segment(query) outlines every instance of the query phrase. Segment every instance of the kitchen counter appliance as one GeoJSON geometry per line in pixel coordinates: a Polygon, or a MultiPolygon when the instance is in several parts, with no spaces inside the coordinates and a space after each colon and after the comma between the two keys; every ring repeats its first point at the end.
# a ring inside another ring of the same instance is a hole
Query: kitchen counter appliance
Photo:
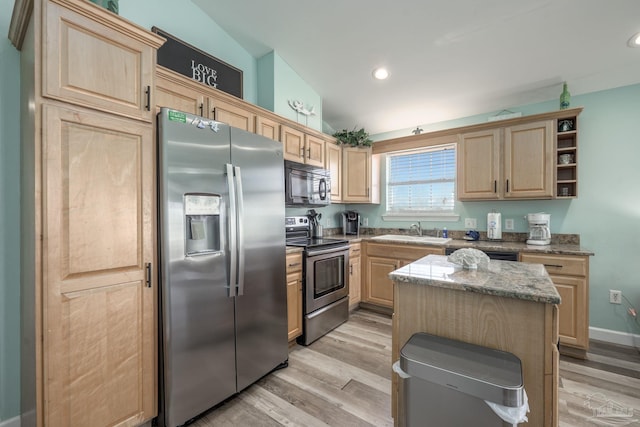
{"type": "Polygon", "coordinates": [[[348,298],[349,290],[348,276],[349,256],[349,243],[345,240],[312,236],[309,218],[302,216],[286,217],[285,221],[286,235],[286,245],[303,247],[303,335],[297,339],[300,344],[308,345],[339,325],[348,320],[349,304],[348,298]]]}
{"type": "Polygon", "coordinates": [[[355,211],[346,211],[342,213],[343,233],[345,235],[359,235],[360,218],[360,214],[355,211]]]}
{"type": "Polygon", "coordinates": [[[274,369],[285,366],[288,358],[285,241],[282,225],[284,218],[283,152],[281,143],[212,120],[164,108],[158,114],[158,178],[160,278],[159,301],[159,380],[160,392],[158,425],[174,427],[183,424],[247,387],[274,369]]]}
{"type": "Polygon", "coordinates": [[[550,222],[550,214],[542,213],[533,213],[525,216],[525,218],[529,225],[529,236],[526,243],[530,245],[548,245],[551,243],[550,222]]]}
{"type": "Polygon", "coordinates": [[[320,207],[329,205],[331,197],[330,192],[331,184],[329,171],[325,169],[286,160],[285,161],[285,202],[287,207],[320,207]]]}

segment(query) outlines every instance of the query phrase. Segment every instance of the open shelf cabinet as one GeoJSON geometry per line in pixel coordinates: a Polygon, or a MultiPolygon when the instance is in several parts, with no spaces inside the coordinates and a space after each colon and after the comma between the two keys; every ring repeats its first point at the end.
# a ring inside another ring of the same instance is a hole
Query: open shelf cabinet
{"type": "Polygon", "coordinates": [[[576,198],[578,194],[578,172],[577,168],[578,162],[578,115],[582,109],[567,111],[567,116],[560,117],[556,119],[556,190],[555,197],[559,199],[565,199],[576,198]]]}

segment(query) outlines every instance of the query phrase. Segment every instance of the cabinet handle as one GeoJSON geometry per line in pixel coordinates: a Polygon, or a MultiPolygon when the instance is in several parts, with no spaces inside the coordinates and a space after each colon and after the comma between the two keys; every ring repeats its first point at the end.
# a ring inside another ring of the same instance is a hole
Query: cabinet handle
{"type": "Polygon", "coordinates": [[[147,86],[145,91],[146,99],[146,105],[145,107],[147,111],[150,111],[150,86],[147,86]]]}
{"type": "Polygon", "coordinates": [[[509,190],[509,181],[507,178],[506,183],[506,191],[508,194],[509,190]]]}
{"type": "Polygon", "coordinates": [[[152,263],[146,263],[145,268],[145,283],[146,287],[151,288],[151,277],[152,279],[151,273],[152,275],[151,268],[152,263]]]}
{"type": "Polygon", "coordinates": [[[545,268],[546,267],[563,268],[563,265],[551,264],[544,264],[545,268]]]}
{"type": "Polygon", "coordinates": [[[308,148],[307,151],[307,158],[311,158],[310,148],[308,148]]]}
{"type": "Polygon", "coordinates": [[[203,116],[203,103],[200,103],[199,109],[200,111],[200,116],[203,116]]]}
{"type": "Polygon", "coordinates": [[[348,266],[350,267],[350,275],[353,275],[353,265],[348,266]]]}
{"type": "Polygon", "coordinates": [[[301,263],[292,263],[294,264],[289,264],[288,267],[295,267],[301,265],[301,263]]]}
{"type": "Polygon", "coordinates": [[[304,147],[301,147],[300,150],[300,157],[303,158],[304,158],[304,154],[305,150],[304,147]]]}
{"type": "Polygon", "coordinates": [[[497,193],[497,180],[494,180],[494,193],[497,193]]]}

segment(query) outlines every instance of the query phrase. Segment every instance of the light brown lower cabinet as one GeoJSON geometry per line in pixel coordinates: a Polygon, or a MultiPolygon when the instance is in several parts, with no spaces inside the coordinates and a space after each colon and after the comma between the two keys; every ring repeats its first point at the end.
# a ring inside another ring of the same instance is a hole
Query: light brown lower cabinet
{"type": "Polygon", "coordinates": [[[349,251],[349,306],[350,310],[357,307],[361,299],[361,243],[351,243],[349,251]]]}
{"type": "Polygon", "coordinates": [[[589,345],[589,309],[588,305],[589,285],[589,256],[525,253],[520,253],[520,261],[524,262],[544,264],[561,297],[561,303],[559,307],[559,332],[560,352],[571,356],[585,358],[589,345]]]}
{"type": "Polygon", "coordinates": [[[419,245],[387,244],[368,242],[363,242],[364,249],[363,262],[364,270],[363,272],[362,301],[368,303],[389,308],[393,307],[393,282],[389,279],[388,274],[393,271],[405,265],[430,254],[444,255],[444,248],[420,246],[419,245]]]}
{"type": "Polygon", "coordinates": [[[137,425],[156,415],[156,278],[151,273],[155,267],[155,159],[153,131],[148,124],[79,108],[44,104],[42,132],[47,137],[43,150],[43,197],[42,214],[44,237],[42,244],[42,347],[38,352],[42,365],[42,421],[44,425],[137,425]]]}
{"type": "Polygon", "coordinates": [[[286,253],[287,300],[288,326],[288,340],[291,341],[302,335],[302,303],[302,253],[300,252],[286,253]]]}

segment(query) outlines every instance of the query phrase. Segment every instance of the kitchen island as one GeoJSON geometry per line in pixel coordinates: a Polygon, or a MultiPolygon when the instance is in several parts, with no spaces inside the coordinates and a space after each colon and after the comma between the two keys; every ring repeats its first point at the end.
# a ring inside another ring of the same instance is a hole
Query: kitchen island
{"type": "MultiPolygon", "coordinates": [[[[447,257],[439,255],[429,255],[390,273],[390,277],[394,283],[394,304],[392,344],[392,362],[399,359],[400,350],[414,333],[422,332],[509,352],[517,356],[522,362],[524,386],[529,399],[529,425],[542,426],[558,426],[557,398],[558,394],[558,325],[557,306],[561,298],[543,265],[491,260],[487,270],[468,270],[447,261],[447,257]]],[[[404,425],[404,415],[401,410],[403,398],[398,376],[394,372],[392,384],[392,409],[396,425],[404,425]]]]}

